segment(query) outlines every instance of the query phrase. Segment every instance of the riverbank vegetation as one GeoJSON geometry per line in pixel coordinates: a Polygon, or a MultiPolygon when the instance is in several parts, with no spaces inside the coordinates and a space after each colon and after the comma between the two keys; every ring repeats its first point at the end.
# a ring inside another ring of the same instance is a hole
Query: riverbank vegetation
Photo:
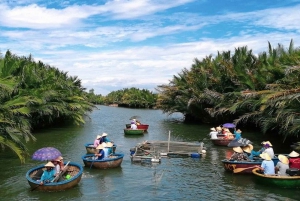
{"type": "Polygon", "coordinates": [[[218,52],[216,56],[209,55],[201,60],[195,58],[193,63],[190,69],[184,68],[178,75],[174,75],[172,80],[167,84],[157,86],[159,93],[157,103],[157,107],[167,113],[182,112],[185,116],[187,121],[194,121],[208,123],[212,123],[216,125],[233,121],[238,124],[253,125],[258,127],[265,133],[269,131],[281,134],[284,138],[288,137],[297,137],[300,130],[300,65],[300,48],[294,48],[292,39],[287,50],[280,44],[274,49],[269,42],[268,50],[257,55],[245,46],[236,48],[234,52],[228,51],[218,52]]]}
{"type": "Polygon", "coordinates": [[[24,162],[27,151],[25,144],[28,140],[35,140],[32,131],[38,128],[43,128],[60,123],[73,123],[79,125],[83,124],[87,115],[95,106],[91,103],[87,97],[87,93],[81,84],[81,80],[77,77],[68,76],[66,72],[63,72],[40,61],[35,62],[31,56],[25,57],[20,57],[13,54],[8,50],[5,55],[0,57],[0,144],[2,148],[8,148],[18,155],[21,161],[24,162]]]}

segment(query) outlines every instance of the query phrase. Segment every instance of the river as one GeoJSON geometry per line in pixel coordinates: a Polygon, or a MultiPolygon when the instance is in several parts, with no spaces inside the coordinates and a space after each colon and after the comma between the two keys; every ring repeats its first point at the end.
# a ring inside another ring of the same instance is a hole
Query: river
{"type": "MultiPolygon", "coordinates": [[[[27,143],[30,154],[40,148],[50,146],[59,149],[63,155],[65,161],[71,161],[84,165],[81,158],[86,152],[85,143],[93,142],[97,134],[108,133],[108,138],[114,141],[117,146],[117,151],[125,154],[123,161],[120,168],[104,170],[92,169],[85,166],[81,182],[75,187],[62,192],[47,192],[31,191],[24,174],[30,169],[45,162],[35,161],[28,157],[25,164],[21,164],[18,158],[6,149],[6,153],[0,153],[0,196],[0,200],[8,201],[15,200],[40,200],[45,201],[60,200],[107,200],[111,201],[128,200],[203,200],[282,200],[286,201],[299,200],[300,190],[280,189],[254,183],[253,175],[235,175],[224,171],[221,160],[231,154],[231,148],[214,146],[207,138],[210,126],[206,125],[185,124],[181,122],[182,114],[164,115],[161,110],[133,109],[103,106],[98,106],[99,110],[94,110],[84,126],[74,126],[58,127],[35,132],[37,141],[27,143]],[[130,148],[145,140],[167,140],[170,131],[172,141],[198,142],[202,138],[208,152],[200,158],[163,158],[160,164],[138,163],[132,163],[130,159],[130,148]],[[126,123],[130,123],[129,117],[139,114],[141,122],[150,125],[147,133],[139,137],[130,137],[124,136],[123,131],[126,123]]],[[[258,133],[247,131],[243,130],[242,136],[247,138],[254,142],[255,149],[259,149],[260,142],[264,140],[270,140],[274,146],[275,153],[287,153],[291,151],[280,146],[280,142],[274,142],[258,133]]]]}

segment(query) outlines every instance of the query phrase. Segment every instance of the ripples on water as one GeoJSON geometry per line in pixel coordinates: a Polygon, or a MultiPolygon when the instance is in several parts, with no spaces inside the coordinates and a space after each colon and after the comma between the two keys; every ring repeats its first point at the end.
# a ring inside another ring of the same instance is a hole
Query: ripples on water
{"type": "MultiPolygon", "coordinates": [[[[171,132],[171,140],[194,142],[206,138],[209,131],[209,125],[186,125],[181,123],[182,115],[178,114],[167,116],[158,110],[129,109],[100,106],[100,110],[96,110],[90,115],[92,120],[82,127],[73,126],[49,129],[34,134],[38,140],[35,144],[31,141],[28,145],[31,153],[44,146],[54,146],[62,152],[66,162],[70,160],[83,165],[81,158],[85,153],[84,143],[92,142],[97,134],[107,132],[109,138],[117,144],[117,151],[125,154],[121,167],[116,169],[104,170],[91,169],[85,166],[81,182],[76,187],[63,192],[46,192],[30,191],[25,175],[29,169],[44,162],[32,161],[29,157],[25,165],[21,165],[18,159],[12,154],[0,154],[0,181],[0,200],[40,200],[44,201],[51,200],[103,200],[107,201],[132,200],[167,200],[266,200],[270,201],[277,200],[291,201],[299,199],[300,190],[278,189],[255,184],[251,175],[234,175],[223,171],[221,160],[232,155],[232,149],[225,147],[217,147],[211,144],[209,140],[203,140],[208,153],[199,158],[163,158],[160,164],[142,163],[131,163],[129,156],[129,149],[145,140],[167,140],[169,132],[171,132]],[[130,117],[139,114],[142,122],[150,125],[148,133],[138,137],[128,137],[123,135],[123,130],[130,117]]],[[[262,139],[256,136],[254,141],[257,145],[262,139]]]]}

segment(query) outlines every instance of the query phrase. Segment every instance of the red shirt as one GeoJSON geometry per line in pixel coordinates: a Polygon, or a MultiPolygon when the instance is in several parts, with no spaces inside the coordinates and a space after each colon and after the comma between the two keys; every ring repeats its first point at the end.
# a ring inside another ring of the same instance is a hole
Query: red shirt
{"type": "Polygon", "coordinates": [[[289,160],[289,167],[291,168],[295,168],[300,169],[300,157],[294,158],[291,157],[289,160]]]}

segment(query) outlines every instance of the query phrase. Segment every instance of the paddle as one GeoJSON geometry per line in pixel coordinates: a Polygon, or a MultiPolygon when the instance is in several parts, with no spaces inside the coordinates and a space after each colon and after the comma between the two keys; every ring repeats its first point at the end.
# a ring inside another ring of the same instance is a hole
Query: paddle
{"type": "MultiPolygon", "coordinates": [[[[96,159],[96,157],[94,160],[92,156],[92,159],[93,160],[91,164],[90,169],[92,168],[93,164],[96,159]]],[[[98,157],[97,156],[97,158],[98,158],[98,157]]]]}
{"type": "Polygon", "coordinates": [[[237,168],[233,170],[234,173],[238,173],[243,171],[247,169],[256,168],[259,166],[250,166],[252,167],[242,168],[237,168]]]}

